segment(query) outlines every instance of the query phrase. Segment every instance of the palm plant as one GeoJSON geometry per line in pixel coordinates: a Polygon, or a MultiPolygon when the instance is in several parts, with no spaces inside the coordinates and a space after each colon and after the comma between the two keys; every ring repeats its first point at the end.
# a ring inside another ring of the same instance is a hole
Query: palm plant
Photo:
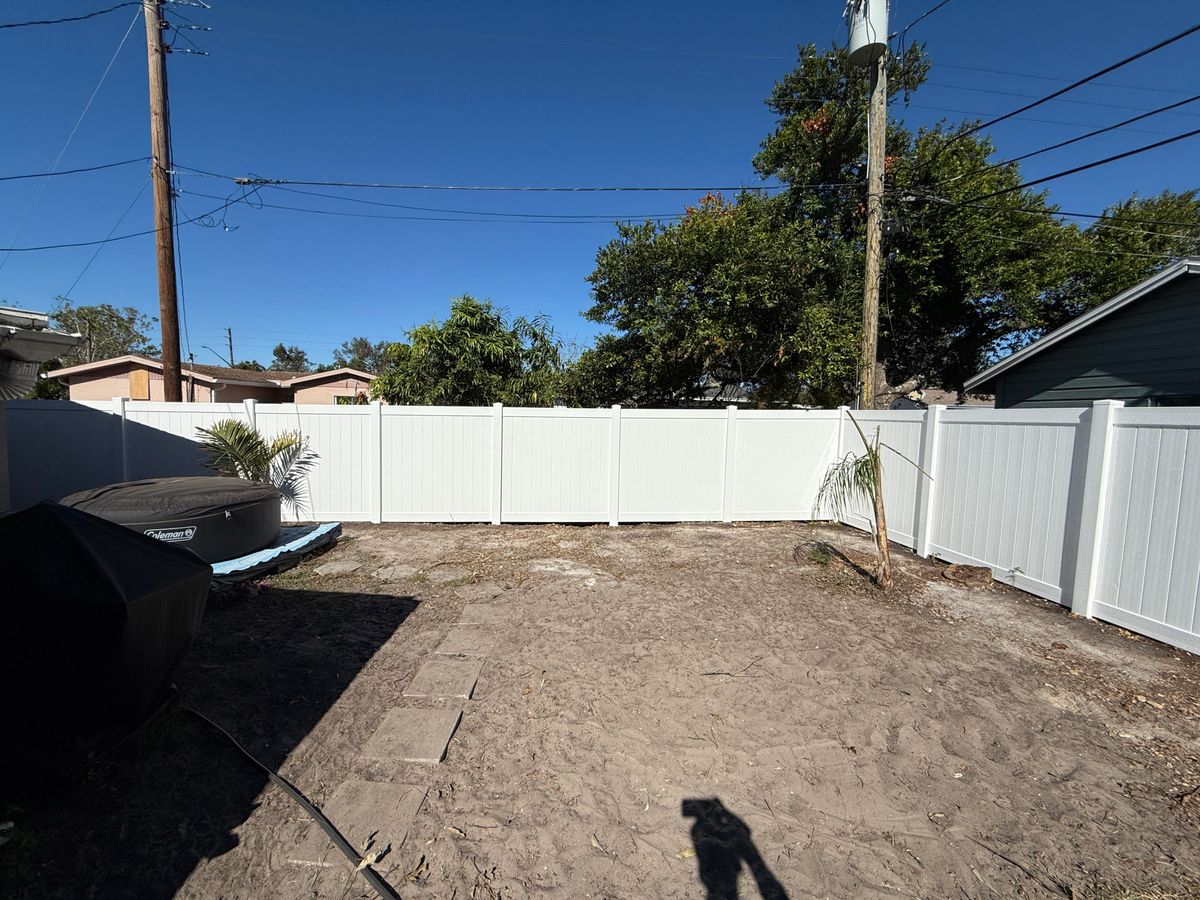
{"type": "Polygon", "coordinates": [[[209,455],[207,466],[220,474],[255,482],[272,484],[280,491],[283,501],[294,515],[298,515],[306,500],[306,477],[319,458],[299,431],[284,432],[267,441],[257,430],[241,420],[226,419],[217,422],[210,428],[198,427],[200,447],[209,455]]]}
{"type": "Polygon", "coordinates": [[[873,531],[879,559],[875,582],[886,591],[893,586],[893,580],[885,510],[883,496],[883,472],[881,449],[885,447],[924,473],[917,464],[890,446],[881,442],[879,428],[876,428],[873,438],[869,440],[853,415],[846,411],[860,438],[866,451],[859,456],[849,452],[826,472],[817,495],[816,504],[817,508],[826,507],[836,516],[851,508],[855,501],[861,499],[871,503],[873,510],[873,531]]]}

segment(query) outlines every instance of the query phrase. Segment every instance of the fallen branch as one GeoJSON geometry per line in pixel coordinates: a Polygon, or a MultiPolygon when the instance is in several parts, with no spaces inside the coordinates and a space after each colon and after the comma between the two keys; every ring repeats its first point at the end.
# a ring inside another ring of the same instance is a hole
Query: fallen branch
{"type": "Polygon", "coordinates": [[[998,857],[1016,867],[1050,893],[1056,893],[1066,897],[1074,897],[1074,892],[1066,886],[1048,876],[1042,876],[1020,862],[1007,855],[983,841],[967,834],[969,839],[998,857]]]}
{"type": "Polygon", "coordinates": [[[734,678],[743,677],[762,677],[743,674],[753,666],[759,662],[763,657],[757,657],[744,667],[736,672],[723,671],[701,672],[699,676],[726,676],[734,678]]]}

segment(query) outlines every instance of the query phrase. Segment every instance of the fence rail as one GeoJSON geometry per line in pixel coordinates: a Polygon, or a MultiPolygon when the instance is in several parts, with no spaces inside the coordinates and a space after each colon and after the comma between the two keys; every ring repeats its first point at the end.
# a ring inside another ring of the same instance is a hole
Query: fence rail
{"type": "MultiPolygon", "coordinates": [[[[1023,410],[945,409],[885,412],[811,411],[558,409],[279,405],[271,404],[174,404],[117,400],[110,402],[4,402],[0,435],[8,470],[0,469],[0,509],[14,509],[112,481],[204,473],[195,430],[227,417],[242,417],[267,436],[294,429],[306,435],[321,459],[309,479],[307,519],[385,522],[598,522],[811,520],[826,517],[815,506],[821,480],[833,461],[863,449],[855,422],[871,437],[877,429],[884,446],[885,495],[891,538],[922,555],[991,567],[997,577],[1024,590],[1195,652],[1200,645],[1200,408],[1127,409],[1108,400],[1087,409],[1023,410]]],[[[843,516],[846,524],[870,529],[870,510],[862,505],[843,516]]]]}

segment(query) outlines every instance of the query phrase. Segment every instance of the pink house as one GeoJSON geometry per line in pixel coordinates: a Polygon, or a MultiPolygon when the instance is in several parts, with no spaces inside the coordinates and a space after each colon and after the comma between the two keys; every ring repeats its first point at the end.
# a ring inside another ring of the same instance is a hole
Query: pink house
{"type": "MultiPolygon", "coordinates": [[[[254,371],[198,364],[185,364],[182,369],[183,398],[197,402],[238,402],[251,398],[265,403],[348,404],[366,401],[374,375],[347,367],[318,373],[302,373],[279,371],[254,371]]],[[[115,397],[123,397],[133,400],[164,400],[162,362],[133,354],[72,366],[47,373],[47,377],[58,379],[68,385],[70,400],[109,400],[115,397]]]]}

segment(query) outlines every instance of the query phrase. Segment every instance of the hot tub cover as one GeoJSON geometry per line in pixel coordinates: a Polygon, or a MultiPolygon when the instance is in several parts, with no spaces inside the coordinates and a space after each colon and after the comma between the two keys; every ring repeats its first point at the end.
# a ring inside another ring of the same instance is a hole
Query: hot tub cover
{"type": "Polygon", "coordinates": [[[80,765],[88,753],[128,734],[164,701],[176,672],[197,631],[208,594],[212,569],[192,554],[107,521],[58,504],[44,503],[0,520],[0,541],[7,558],[0,595],[0,717],[6,734],[0,744],[0,795],[14,796],[38,793],[80,765]]]}
{"type": "Polygon", "coordinates": [[[280,529],[280,492],[274,486],[225,476],[200,476],[152,479],[114,484],[73,494],[61,500],[63,504],[129,527],[150,537],[188,549],[207,562],[234,558],[270,545],[278,537],[280,529]]]}

